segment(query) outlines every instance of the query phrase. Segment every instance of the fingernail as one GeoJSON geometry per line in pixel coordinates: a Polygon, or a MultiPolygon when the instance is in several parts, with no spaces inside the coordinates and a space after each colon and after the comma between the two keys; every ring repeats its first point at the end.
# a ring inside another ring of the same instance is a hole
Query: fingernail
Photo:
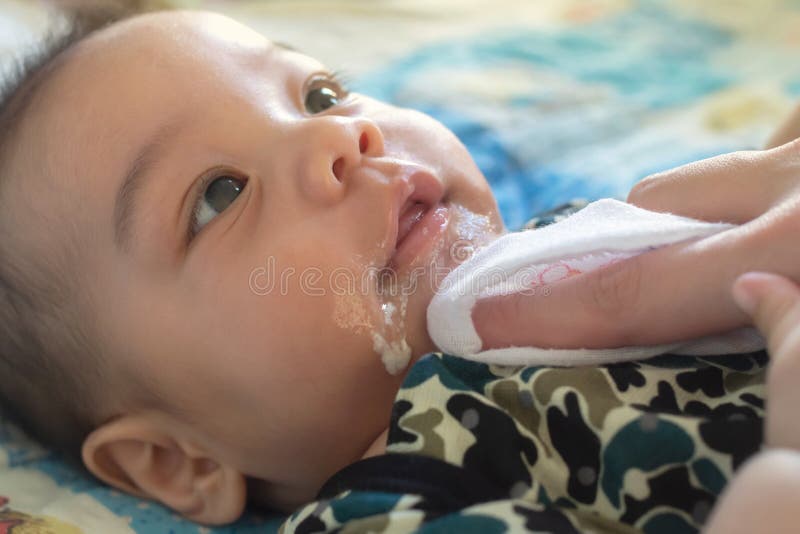
{"type": "Polygon", "coordinates": [[[736,279],[732,289],[732,294],[737,305],[750,315],[754,313],[758,302],[758,298],[752,288],[748,288],[748,280],[761,278],[760,273],[754,272],[750,272],[742,275],[736,279]]]}
{"type": "Polygon", "coordinates": [[[756,297],[746,290],[740,285],[736,285],[733,290],[733,297],[738,306],[749,315],[753,315],[757,302],[756,297]]]}

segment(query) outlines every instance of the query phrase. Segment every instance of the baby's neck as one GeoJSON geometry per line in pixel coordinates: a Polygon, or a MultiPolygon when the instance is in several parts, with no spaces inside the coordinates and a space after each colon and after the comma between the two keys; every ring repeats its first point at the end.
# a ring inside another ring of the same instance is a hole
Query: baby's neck
{"type": "MultiPolygon", "coordinates": [[[[307,503],[313,501],[320,488],[315,488],[311,491],[303,491],[296,488],[288,493],[276,496],[276,489],[265,480],[254,478],[248,478],[247,487],[248,501],[257,508],[273,510],[278,509],[287,513],[293,512],[297,507],[307,503]]],[[[370,445],[359,459],[363,459],[384,454],[386,450],[389,426],[387,426],[370,445]]]]}
{"type": "Polygon", "coordinates": [[[385,454],[386,452],[388,433],[389,428],[387,426],[369,447],[364,454],[361,459],[369,458],[370,457],[385,454]]]}

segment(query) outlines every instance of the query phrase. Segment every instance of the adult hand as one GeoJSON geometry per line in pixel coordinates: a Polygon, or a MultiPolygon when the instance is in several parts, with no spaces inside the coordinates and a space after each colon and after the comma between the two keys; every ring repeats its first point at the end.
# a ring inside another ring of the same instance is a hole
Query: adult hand
{"type": "Polygon", "coordinates": [[[719,333],[751,324],[751,319],[734,302],[730,289],[737,276],[749,271],[769,271],[800,280],[800,140],[794,140],[770,150],[734,152],[690,164],[651,176],[636,184],[626,201],[648,210],[671,213],[708,221],[733,223],[739,226],[705,238],[685,241],[650,251],[591,272],[571,277],[550,286],[550,294],[512,295],[480,300],[473,310],[473,319],[484,349],[512,346],[536,346],[546,348],[603,348],[667,343],[719,333]]]}
{"type": "Polygon", "coordinates": [[[748,314],[767,340],[770,359],[766,382],[767,392],[765,443],[770,447],[791,448],[800,451],[800,430],[796,423],[797,407],[800,403],[800,311],[800,287],[791,280],[770,273],[752,272],[739,277],[735,282],[732,289],[735,301],[748,314]]]}
{"type": "Polygon", "coordinates": [[[765,439],[767,447],[748,460],[737,472],[717,503],[704,530],[705,534],[746,534],[762,531],[767,524],[771,533],[793,533],[797,531],[796,495],[800,492],[800,432],[796,424],[796,408],[800,400],[797,385],[800,380],[800,287],[790,280],[770,273],[754,272],[738,277],[731,290],[737,303],[748,314],[767,339],[770,358],[767,379],[767,410],[765,439]]]}

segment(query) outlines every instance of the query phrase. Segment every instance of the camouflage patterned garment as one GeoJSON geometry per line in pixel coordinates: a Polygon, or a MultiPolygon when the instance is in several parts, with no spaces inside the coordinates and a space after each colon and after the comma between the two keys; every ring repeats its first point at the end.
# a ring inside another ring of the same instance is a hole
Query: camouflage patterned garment
{"type": "MultiPolygon", "coordinates": [[[[528,532],[637,532],[673,534],[698,531],[733,472],[762,445],[766,353],[761,351],[752,354],[708,357],[665,355],[647,360],[596,367],[511,367],[488,365],[438,353],[426,355],[412,366],[394,402],[388,435],[387,454],[359,461],[339,471],[324,485],[316,501],[297,510],[281,527],[281,533],[340,532],[452,532],[463,533],[528,532]]],[[[560,217],[547,215],[539,219],[541,226],[560,217]]]]}

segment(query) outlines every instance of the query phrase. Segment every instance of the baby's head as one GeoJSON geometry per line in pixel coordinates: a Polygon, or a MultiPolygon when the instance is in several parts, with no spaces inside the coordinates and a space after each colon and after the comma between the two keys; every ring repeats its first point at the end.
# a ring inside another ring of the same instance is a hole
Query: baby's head
{"type": "Polygon", "coordinates": [[[0,397],[35,437],[81,458],[92,474],[125,491],[161,501],[190,519],[207,523],[226,523],[241,514],[248,487],[278,509],[288,509],[312,498],[327,477],[362,456],[387,426],[392,403],[410,359],[434,349],[425,327],[426,308],[440,278],[459,261],[451,252],[460,239],[486,239],[503,230],[494,197],[466,150],[450,131],[428,116],[346,92],[322,64],[222,16],[203,12],[157,12],[117,22],[69,45],[7,98],[0,117],[4,133],[0,163],[1,249],[0,361],[5,374],[0,397]]]}

